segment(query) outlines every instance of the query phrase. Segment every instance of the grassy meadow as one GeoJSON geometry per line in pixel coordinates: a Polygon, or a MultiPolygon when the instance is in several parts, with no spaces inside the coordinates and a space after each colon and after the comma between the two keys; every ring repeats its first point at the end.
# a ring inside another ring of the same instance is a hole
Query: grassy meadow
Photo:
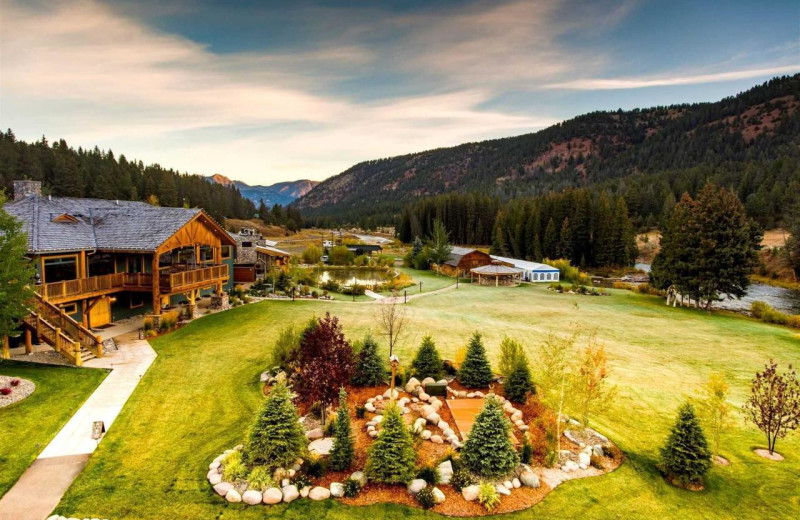
{"type": "MultiPolygon", "coordinates": [[[[606,345],[613,382],[618,385],[618,396],[609,411],[593,419],[593,426],[617,442],[629,459],[610,475],[564,483],[533,509],[502,517],[507,518],[792,518],[800,517],[800,434],[779,440],[777,448],[787,459],[779,464],[756,456],[751,448],[764,445],[762,435],[737,414],[754,372],[772,357],[785,369],[787,363],[800,364],[800,333],[737,316],[667,308],[660,299],[617,290],[606,298],[551,293],[544,286],[509,288],[480,287],[463,284],[459,289],[412,300],[407,307],[409,326],[396,351],[403,363],[409,363],[423,335],[432,334],[443,357],[451,357],[476,329],[481,332],[494,363],[502,335],[511,335],[524,342],[533,361],[537,346],[551,333],[567,334],[576,328],[593,333],[606,345]],[[712,469],[703,492],[693,493],[673,488],[660,477],[655,467],[660,447],[674,419],[677,406],[715,370],[727,375],[735,408],[734,424],[722,442],[722,453],[732,465],[712,469]]],[[[205,479],[208,463],[223,450],[241,442],[261,398],[258,376],[266,367],[273,342],[285,323],[304,323],[310,314],[329,312],[339,316],[348,336],[354,340],[370,330],[378,335],[378,306],[370,302],[266,301],[203,318],[180,330],[151,342],[159,355],[117,420],[56,511],[67,516],[125,519],[256,519],[434,518],[437,514],[391,505],[352,508],[330,500],[318,504],[304,499],[289,505],[250,508],[241,504],[228,504],[214,493],[205,479]]]]}
{"type": "Polygon", "coordinates": [[[74,367],[45,365],[12,361],[0,361],[0,374],[27,379],[35,383],[36,389],[31,395],[21,401],[0,409],[0,496],[4,495],[25,471],[73,414],[80,407],[107,375],[107,371],[98,369],[78,369],[74,367]]]}

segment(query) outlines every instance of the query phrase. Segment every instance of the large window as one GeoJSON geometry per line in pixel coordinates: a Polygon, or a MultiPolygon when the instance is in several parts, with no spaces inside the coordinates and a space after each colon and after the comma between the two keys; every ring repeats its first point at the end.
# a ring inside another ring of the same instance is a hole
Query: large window
{"type": "Polygon", "coordinates": [[[88,256],[88,276],[101,276],[115,273],[115,265],[114,256],[109,253],[99,253],[88,256]]]}
{"type": "Polygon", "coordinates": [[[127,272],[132,273],[139,273],[143,272],[143,261],[141,255],[131,256],[127,257],[127,272]]]}
{"type": "Polygon", "coordinates": [[[73,280],[78,278],[78,261],[77,254],[73,256],[47,259],[44,260],[44,283],[50,283],[69,280],[73,280]]]}

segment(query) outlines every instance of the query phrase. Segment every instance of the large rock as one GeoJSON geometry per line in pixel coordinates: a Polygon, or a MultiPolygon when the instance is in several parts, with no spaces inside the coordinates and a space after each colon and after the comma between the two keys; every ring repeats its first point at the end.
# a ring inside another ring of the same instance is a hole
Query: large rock
{"type": "Polygon", "coordinates": [[[310,440],[315,440],[320,439],[324,437],[324,434],[322,428],[316,428],[309,431],[305,434],[307,439],[310,440]]]}
{"type": "Polygon", "coordinates": [[[209,464],[209,470],[216,470],[221,466],[221,462],[216,460],[209,464]]]}
{"type": "Polygon", "coordinates": [[[225,496],[229,490],[233,489],[233,484],[226,482],[221,482],[213,486],[214,491],[221,496],[225,496]]]}
{"type": "Polygon", "coordinates": [[[321,456],[325,455],[329,455],[333,445],[334,439],[332,438],[325,438],[316,440],[310,443],[308,447],[309,451],[321,456]]]}
{"type": "Polygon", "coordinates": [[[414,422],[413,429],[415,432],[420,433],[425,429],[426,421],[424,418],[419,418],[414,422]]]}
{"type": "Polygon", "coordinates": [[[591,462],[591,457],[590,453],[587,453],[587,451],[582,451],[579,455],[579,464],[585,467],[589,466],[591,462]]]}
{"type": "Polygon", "coordinates": [[[414,479],[408,486],[408,492],[412,495],[416,496],[419,492],[427,486],[427,482],[423,479],[414,479]]]}
{"type": "Polygon", "coordinates": [[[355,471],[357,472],[352,473],[349,478],[348,480],[353,480],[359,483],[360,486],[362,487],[366,486],[367,482],[367,478],[364,472],[360,471],[355,471]]]}
{"type": "Polygon", "coordinates": [[[367,412],[374,413],[376,412],[376,407],[371,403],[366,403],[365,405],[365,409],[367,412]]]}
{"type": "Polygon", "coordinates": [[[423,430],[421,434],[421,438],[424,440],[430,440],[432,436],[432,432],[429,430],[423,430]]]}
{"type": "Polygon", "coordinates": [[[575,462],[571,460],[568,460],[562,467],[562,469],[566,472],[576,471],[576,470],[580,469],[580,465],[575,462]]]}
{"type": "Polygon", "coordinates": [[[285,486],[282,490],[282,495],[284,503],[290,503],[295,500],[300,496],[300,493],[295,485],[285,486]]]}
{"type": "Polygon", "coordinates": [[[434,384],[437,382],[431,377],[428,377],[424,378],[421,384],[424,386],[430,384],[434,384]]]}
{"type": "Polygon", "coordinates": [[[263,503],[266,504],[271,505],[280,503],[283,499],[283,494],[281,489],[274,487],[272,487],[265,490],[263,494],[263,503]]]}
{"type": "Polygon", "coordinates": [[[418,399],[421,401],[426,402],[430,400],[430,396],[426,393],[424,391],[420,391],[418,395],[418,399]]]}
{"type": "Polygon", "coordinates": [[[519,479],[522,485],[529,487],[535,488],[539,488],[540,486],[539,476],[535,473],[529,469],[527,469],[520,474],[519,479]]]}
{"type": "Polygon", "coordinates": [[[441,436],[437,435],[432,435],[430,439],[434,444],[443,444],[444,441],[441,436]]]}
{"type": "Polygon", "coordinates": [[[478,498],[479,490],[480,489],[478,485],[473,485],[462,488],[462,494],[463,498],[467,501],[473,501],[478,498]]]}
{"type": "Polygon", "coordinates": [[[300,496],[303,498],[307,498],[309,495],[311,488],[311,486],[304,486],[300,491],[300,496]]]}
{"type": "Polygon", "coordinates": [[[331,496],[335,498],[340,498],[344,496],[344,484],[337,482],[332,482],[329,487],[331,496]]]}
{"type": "Polygon", "coordinates": [[[430,424],[436,425],[441,421],[441,417],[438,413],[434,413],[427,416],[426,419],[430,424]]]}
{"type": "Polygon", "coordinates": [[[234,503],[238,503],[242,501],[242,498],[240,494],[236,489],[232,488],[226,493],[225,498],[228,502],[234,503]]]}
{"type": "Polygon", "coordinates": [[[449,429],[449,423],[443,420],[441,420],[437,423],[437,427],[443,430],[449,429]]]}
{"type": "Polygon", "coordinates": [[[604,451],[601,445],[595,445],[593,448],[593,454],[598,457],[604,457],[604,451]]]}
{"type": "Polygon", "coordinates": [[[387,389],[387,391],[383,394],[382,398],[397,400],[399,396],[399,392],[396,389],[392,391],[391,389],[387,389]]]}
{"type": "Polygon", "coordinates": [[[411,377],[405,386],[405,389],[407,393],[412,393],[415,389],[421,385],[421,383],[417,378],[413,377],[411,377]]]}
{"type": "Polygon", "coordinates": [[[309,491],[308,497],[312,500],[319,501],[328,499],[331,495],[331,491],[327,488],[319,486],[316,486],[309,491]]]}
{"type": "Polygon", "coordinates": [[[521,487],[521,483],[519,479],[518,478],[514,478],[512,481],[512,487],[515,488],[519,488],[521,487]]]}
{"type": "Polygon", "coordinates": [[[510,496],[511,492],[509,488],[502,484],[497,484],[496,483],[495,488],[499,495],[510,496]]]}
{"type": "Polygon", "coordinates": [[[448,427],[449,428],[444,428],[442,433],[443,437],[448,438],[455,435],[455,433],[452,429],[448,427]]]}
{"type": "Polygon", "coordinates": [[[434,406],[430,405],[423,405],[421,409],[421,413],[422,417],[426,417],[437,412],[437,411],[434,406]]]}
{"type": "Polygon", "coordinates": [[[438,465],[437,469],[439,477],[439,483],[445,485],[449,484],[451,480],[453,473],[453,469],[451,461],[447,460],[438,465]]]}
{"type": "Polygon", "coordinates": [[[242,501],[249,505],[259,505],[262,501],[262,493],[256,490],[253,489],[245,491],[242,495],[242,501]]]}
{"type": "Polygon", "coordinates": [[[435,486],[432,490],[433,497],[436,504],[440,504],[444,502],[445,500],[445,496],[443,492],[435,486]]]}
{"type": "Polygon", "coordinates": [[[523,415],[522,411],[518,410],[516,410],[511,416],[511,421],[514,422],[518,421],[523,419],[523,415]]]}
{"type": "Polygon", "coordinates": [[[208,476],[209,483],[213,486],[215,486],[222,482],[222,475],[217,472],[213,473],[208,476]]]}

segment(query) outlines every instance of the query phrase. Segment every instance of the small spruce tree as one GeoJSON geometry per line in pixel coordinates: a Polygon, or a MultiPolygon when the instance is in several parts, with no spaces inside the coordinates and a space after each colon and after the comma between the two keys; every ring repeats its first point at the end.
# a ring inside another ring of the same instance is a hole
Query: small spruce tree
{"type": "Polygon", "coordinates": [[[250,429],[243,453],[243,461],[249,465],[261,465],[273,469],[290,466],[299,457],[305,453],[307,442],[288,388],[284,383],[279,382],[269,394],[250,429]]]}
{"type": "Polygon", "coordinates": [[[527,362],[523,359],[518,359],[504,386],[504,392],[506,397],[513,402],[518,403],[522,403],[526,402],[528,394],[535,391],[531,378],[530,370],[527,362]]]}
{"type": "Polygon", "coordinates": [[[482,388],[487,387],[493,381],[493,373],[487,357],[480,333],[475,332],[469,341],[465,358],[458,371],[458,379],[461,384],[467,387],[474,388],[482,388]]]}
{"type": "Polygon", "coordinates": [[[405,483],[414,478],[416,455],[412,438],[409,430],[403,421],[401,412],[397,405],[392,403],[385,409],[382,424],[382,429],[369,450],[366,467],[366,473],[369,479],[377,482],[390,483],[405,483]]]}
{"type": "Polygon", "coordinates": [[[378,355],[378,344],[370,334],[367,334],[363,341],[357,356],[355,371],[352,381],[353,385],[360,386],[376,386],[384,384],[387,378],[387,369],[384,360],[378,355]]]}
{"type": "Polygon", "coordinates": [[[511,423],[505,416],[502,408],[497,399],[489,397],[485,401],[485,405],[477,417],[462,451],[461,460],[472,473],[480,477],[491,479],[500,478],[509,474],[519,463],[518,455],[510,440],[511,423]]]}
{"type": "Polygon", "coordinates": [[[412,371],[412,375],[421,380],[427,377],[430,377],[436,380],[441,380],[443,373],[443,366],[441,358],[436,348],[434,341],[430,335],[424,337],[415,357],[411,365],[412,371]]]}
{"type": "Polygon", "coordinates": [[[352,433],[348,406],[347,405],[347,394],[344,388],[341,388],[339,394],[339,406],[336,417],[334,441],[330,454],[330,458],[329,467],[335,471],[343,471],[349,468],[354,458],[354,439],[352,433]]]}
{"type": "Polygon", "coordinates": [[[662,463],[668,475],[682,485],[701,484],[703,477],[711,465],[711,453],[699,421],[695,414],[693,405],[685,403],[678,409],[678,417],[672,429],[665,445],[661,450],[662,463]]]}

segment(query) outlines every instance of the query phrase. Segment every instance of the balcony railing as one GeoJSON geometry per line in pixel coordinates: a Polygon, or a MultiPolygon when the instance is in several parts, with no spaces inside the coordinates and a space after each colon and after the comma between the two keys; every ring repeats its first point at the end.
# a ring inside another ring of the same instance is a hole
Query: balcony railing
{"type": "Polygon", "coordinates": [[[170,273],[161,273],[160,278],[160,287],[162,293],[168,293],[183,289],[195,288],[207,282],[213,282],[220,281],[229,277],[228,269],[228,265],[216,265],[195,269],[188,269],[170,273]]]}

